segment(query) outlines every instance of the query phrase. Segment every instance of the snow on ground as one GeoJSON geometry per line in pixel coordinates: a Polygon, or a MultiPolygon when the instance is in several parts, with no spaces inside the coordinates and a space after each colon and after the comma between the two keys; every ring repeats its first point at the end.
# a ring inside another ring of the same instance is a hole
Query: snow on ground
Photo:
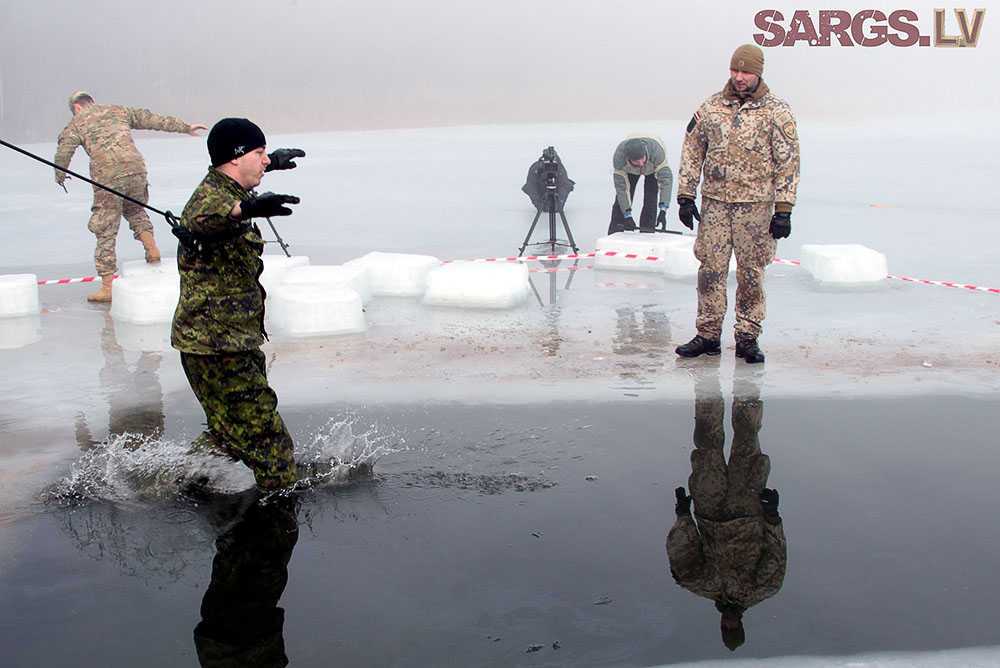
{"type": "Polygon", "coordinates": [[[766,666],[770,668],[940,668],[944,667],[979,668],[991,668],[997,665],[997,659],[1000,654],[1000,647],[986,647],[952,650],[921,652],[897,652],[875,653],[836,657],[791,656],[787,657],[771,657],[763,659],[728,659],[721,661],[709,661],[669,664],[673,668],[758,668],[766,666]]]}

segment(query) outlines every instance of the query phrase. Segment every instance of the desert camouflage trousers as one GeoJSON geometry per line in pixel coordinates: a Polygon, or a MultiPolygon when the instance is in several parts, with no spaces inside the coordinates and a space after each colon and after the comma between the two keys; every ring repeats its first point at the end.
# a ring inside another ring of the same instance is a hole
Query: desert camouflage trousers
{"type": "MultiPolygon", "coordinates": [[[[116,244],[121,218],[125,218],[135,238],[145,231],[152,231],[153,227],[144,208],[102,189],[95,187],[91,218],[87,228],[97,236],[97,245],[94,256],[95,265],[98,275],[114,274],[117,268],[116,244]]],[[[148,186],[146,173],[139,173],[116,178],[107,186],[140,202],[148,202],[148,186]]]]}
{"type": "Polygon", "coordinates": [[[267,383],[265,357],[260,350],[209,355],[181,354],[181,363],[190,385],[206,415],[209,435],[214,445],[242,462],[252,469],[257,485],[265,490],[288,486],[296,481],[296,471],[293,441],[277,409],[277,396],[267,383]]]}
{"type": "Polygon", "coordinates": [[[698,275],[698,308],[696,327],[699,334],[705,338],[716,340],[720,338],[727,307],[727,281],[730,258],[735,253],[737,265],[736,317],[735,330],[737,338],[757,338],[762,330],[761,325],[766,311],[764,281],[765,270],[775,257],[776,241],[769,235],[769,226],[774,207],[773,202],[727,203],[703,197],[701,213],[694,253],[700,264],[698,275]]]}
{"type": "Polygon", "coordinates": [[[722,522],[743,517],[763,517],[759,494],[766,485],[770,470],[770,458],[761,452],[759,437],[762,422],[763,404],[759,398],[734,398],[732,410],[733,437],[728,462],[725,453],[725,401],[721,393],[696,395],[695,410],[694,450],[691,454],[692,471],[688,483],[695,507],[696,516],[722,522]]]}

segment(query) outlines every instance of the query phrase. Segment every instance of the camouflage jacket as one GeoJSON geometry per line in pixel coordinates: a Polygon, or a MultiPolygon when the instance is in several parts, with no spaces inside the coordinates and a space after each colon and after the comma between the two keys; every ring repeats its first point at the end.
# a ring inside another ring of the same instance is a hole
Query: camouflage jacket
{"type": "Polygon", "coordinates": [[[769,92],[765,83],[761,81],[756,95],[743,101],[733,94],[728,83],[725,90],[710,97],[695,113],[688,125],[683,145],[678,182],[678,197],[695,198],[700,179],[703,173],[702,196],[725,202],[777,202],[785,204],[777,209],[790,211],[795,202],[799,178],[799,144],[795,120],[787,103],[769,92]]]}
{"type": "Polygon", "coordinates": [[[632,208],[632,193],[630,193],[627,174],[637,174],[645,176],[655,174],[659,189],[658,203],[669,205],[673,181],[673,175],[667,159],[665,143],[661,138],[649,133],[633,133],[620,143],[613,154],[613,178],[619,206],[623,214],[632,208]],[[641,138],[646,147],[648,157],[646,163],[640,168],[633,167],[625,157],[624,146],[627,141],[634,138],[641,138]]]}
{"type": "Polygon", "coordinates": [[[206,248],[201,252],[178,244],[177,260],[180,277],[180,299],[173,319],[171,345],[181,352],[206,355],[251,350],[261,347],[266,336],[263,326],[265,291],[259,280],[263,269],[262,254],[264,246],[258,225],[230,218],[229,213],[236,204],[250,197],[250,193],[231,178],[214,168],[209,168],[208,174],[194,192],[183,210],[181,225],[199,236],[206,248]]]}
{"type": "MultiPolygon", "coordinates": [[[[104,183],[110,182],[117,177],[146,173],[146,168],[143,159],[135,145],[130,130],[135,129],[155,130],[180,133],[189,133],[190,125],[175,117],[157,115],[145,109],[132,108],[119,105],[95,105],[86,107],[76,114],[59,135],[54,162],[61,167],[68,167],[75,151],[81,144],[90,158],[90,175],[93,180],[104,183]]],[[[57,177],[61,174],[61,170],[56,170],[57,177]]]]}
{"type": "Polygon", "coordinates": [[[678,517],[667,538],[666,545],[671,572],[678,584],[692,592],[723,605],[734,605],[744,610],[777,593],[782,586],[787,564],[786,543],[780,519],[769,521],[762,515],[741,517],[726,521],[714,521],[699,517],[697,524],[689,513],[678,517]]]}

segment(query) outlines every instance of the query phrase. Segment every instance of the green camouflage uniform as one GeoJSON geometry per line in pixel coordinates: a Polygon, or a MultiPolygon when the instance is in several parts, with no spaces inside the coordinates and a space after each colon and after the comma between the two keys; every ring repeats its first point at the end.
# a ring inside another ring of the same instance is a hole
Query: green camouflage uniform
{"type": "Polygon", "coordinates": [[[770,93],[762,79],[756,90],[748,96],[739,95],[730,85],[707,100],[690,120],[684,141],[678,180],[678,197],[694,199],[703,174],[701,216],[694,251],[699,261],[697,331],[706,339],[719,340],[727,307],[726,282],[730,258],[734,253],[737,261],[736,330],[737,338],[758,338],[765,315],[764,269],[774,260],[776,243],[769,233],[769,224],[774,211],[790,211],[795,203],[799,174],[799,146],[795,120],[787,103],[770,93]]]}
{"type": "MultiPolygon", "coordinates": [[[[131,134],[132,129],[158,130],[167,132],[188,133],[191,126],[178,118],[154,114],[147,110],[115,105],[94,105],[85,107],[75,115],[59,135],[54,164],[67,169],[76,150],[81,144],[90,158],[90,173],[91,179],[144,203],[148,200],[147,170],[142,157],[134,143],[131,134]]],[[[153,230],[144,208],[94,186],[94,197],[88,229],[97,236],[97,247],[95,253],[95,265],[99,275],[113,274],[117,267],[115,244],[121,217],[125,217],[136,240],[142,232],[153,230]]],[[[62,183],[66,176],[60,169],[55,169],[56,182],[62,183]]]]}
{"type": "Polygon", "coordinates": [[[217,554],[213,560],[211,581],[201,603],[201,620],[194,631],[194,640],[200,665],[204,668],[280,667],[288,665],[283,636],[284,611],[278,604],[288,581],[288,565],[298,538],[298,526],[294,499],[279,498],[266,504],[255,502],[231,529],[217,539],[217,554]]]}
{"type": "Polygon", "coordinates": [[[296,481],[292,440],[277,410],[277,397],[267,382],[264,354],[259,350],[264,341],[264,288],[259,282],[264,244],[257,225],[229,218],[232,207],[251,196],[241,185],[213,167],[208,173],[183,210],[181,225],[199,236],[206,248],[201,252],[179,245],[177,258],[181,281],[180,299],[172,322],[171,345],[181,352],[181,361],[190,385],[207,415],[209,440],[253,469],[258,486],[265,488],[282,487],[296,481]]]}
{"type": "Polygon", "coordinates": [[[734,436],[728,465],[725,458],[724,400],[720,391],[696,393],[694,442],[696,447],[691,456],[692,472],[688,482],[694,509],[694,518],[689,512],[678,516],[667,537],[666,545],[671,571],[678,584],[698,595],[715,601],[717,609],[736,608],[742,611],[777,593],[782,585],[787,563],[786,542],[780,517],[769,518],[764,515],[759,496],[766,484],[770,469],[770,459],[761,452],[758,436],[762,421],[763,403],[754,396],[734,399],[732,419],[734,436]]]}

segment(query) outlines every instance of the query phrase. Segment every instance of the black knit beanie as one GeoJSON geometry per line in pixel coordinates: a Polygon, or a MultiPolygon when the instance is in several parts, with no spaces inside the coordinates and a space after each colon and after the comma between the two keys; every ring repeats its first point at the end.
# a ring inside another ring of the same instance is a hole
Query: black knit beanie
{"type": "Polygon", "coordinates": [[[212,166],[216,167],[266,145],[265,135],[257,125],[245,118],[224,118],[215,124],[208,135],[207,144],[212,166]]]}

